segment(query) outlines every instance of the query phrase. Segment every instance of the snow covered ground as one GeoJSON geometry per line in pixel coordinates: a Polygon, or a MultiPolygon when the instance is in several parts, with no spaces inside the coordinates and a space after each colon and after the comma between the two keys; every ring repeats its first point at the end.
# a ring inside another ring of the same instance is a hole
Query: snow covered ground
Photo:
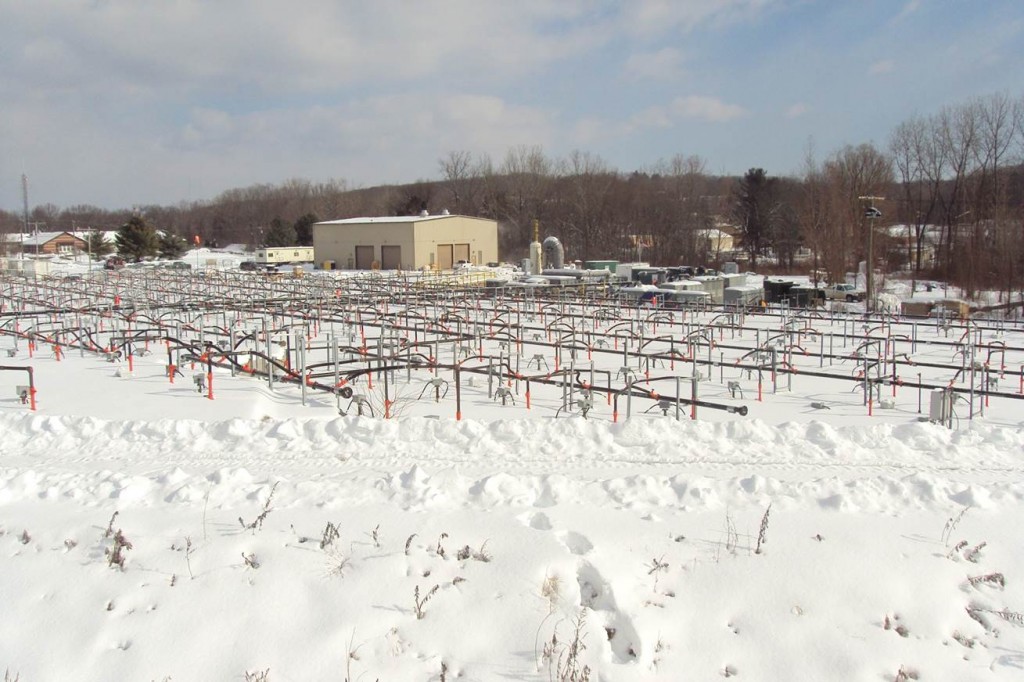
{"type": "MultiPolygon", "coordinates": [[[[893,407],[869,413],[852,385],[797,374],[790,389],[756,399],[753,379],[734,370],[751,412],[745,417],[710,408],[680,422],[639,400],[628,420],[599,399],[588,419],[559,412],[559,387],[535,385],[532,409],[488,398],[485,378],[465,383],[460,421],[450,399],[417,398],[426,380],[413,377],[400,418],[339,416],[336,397],[285,385],[216,369],[212,401],[191,382],[191,367],[171,385],[160,352],[135,358],[133,370],[94,354],[38,348],[31,359],[23,341],[5,366],[34,366],[38,403],[34,413],[17,397],[18,372],[0,372],[0,635],[0,666],[25,682],[40,680],[623,680],[1020,680],[1024,674],[1024,482],[1022,401],[993,396],[983,416],[959,416],[954,429],[919,421],[916,391],[901,386],[893,407]]],[[[727,402],[729,391],[712,375],[700,395],[727,402]]],[[[948,349],[921,347],[922,359],[950,358],[948,349]]],[[[922,340],[945,340],[938,328],[920,331],[922,340]]],[[[1020,347],[1024,334],[1007,331],[1002,341],[1020,347]]],[[[1012,361],[1002,391],[1017,390],[1012,361]]]]}

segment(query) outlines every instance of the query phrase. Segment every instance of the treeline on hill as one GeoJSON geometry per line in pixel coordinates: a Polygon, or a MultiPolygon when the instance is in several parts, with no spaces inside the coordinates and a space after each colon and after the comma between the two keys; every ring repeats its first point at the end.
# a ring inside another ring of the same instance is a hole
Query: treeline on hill
{"type": "MultiPolygon", "coordinates": [[[[513,262],[527,255],[534,219],[541,221],[541,236],[555,235],[564,243],[567,259],[644,259],[654,264],[713,263],[738,255],[721,253],[705,230],[721,227],[735,233],[737,245],[751,268],[825,271],[835,278],[855,269],[866,256],[868,224],[874,222],[876,267],[951,280],[971,292],[990,287],[1009,293],[1024,290],[1024,100],[998,94],[944,108],[931,116],[916,116],[895,127],[884,149],[872,144],[842,147],[819,161],[810,150],[799,174],[782,178],[755,167],[739,178],[709,175],[705,159],[681,154],[631,173],[620,172],[589,151],[576,151],[563,158],[549,158],[540,147],[520,146],[509,149],[500,162],[466,151],[452,151],[438,161],[439,178],[404,185],[354,189],[341,180],[319,183],[298,179],[278,185],[258,185],[226,191],[213,200],[112,212],[89,206],[36,206],[28,220],[49,230],[118,229],[140,213],[151,226],[191,241],[196,234],[211,247],[237,243],[269,245],[311,244],[311,224],[322,219],[443,212],[492,218],[499,222],[501,257],[513,262]],[[872,203],[883,212],[880,220],[865,219],[865,209],[872,203]]],[[[23,217],[2,212],[0,230],[19,232],[23,217]]]]}

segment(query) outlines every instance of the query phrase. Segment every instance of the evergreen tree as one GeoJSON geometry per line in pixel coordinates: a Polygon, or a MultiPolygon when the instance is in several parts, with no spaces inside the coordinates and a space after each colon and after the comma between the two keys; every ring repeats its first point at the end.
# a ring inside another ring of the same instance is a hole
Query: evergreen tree
{"type": "Polygon", "coordinates": [[[762,168],[751,168],[739,181],[734,189],[732,210],[733,218],[738,224],[742,235],[744,247],[749,255],[752,266],[756,266],[758,256],[762,255],[771,243],[778,210],[776,191],[776,179],[768,177],[762,168]]]}
{"type": "Polygon", "coordinates": [[[166,232],[159,235],[159,257],[166,259],[178,259],[184,254],[187,248],[187,244],[185,240],[172,233],[166,232]]]}
{"type": "Polygon", "coordinates": [[[290,225],[285,224],[280,218],[274,218],[271,222],[270,228],[266,234],[264,242],[266,247],[279,247],[292,246],[296,244],[296,229],[290,225]]]}
{"type": "Polygon", "coordinates": [[[115,238],[115,242],[118,254],[122,257],[133,262],[138,262],[145,258],[156,256],[159,251],[159,238],[155,230],[147,225],[144,219],[138,215],[134,215],[119,230],[115,238]]]}
{"type": "Polygon", "coordinates": [[[101,259],[113,252],[114,246],[112,243],[106,240],[104,234],[96,230],[92,230],[84,237],[87,244],[87,251],[94,259],[101,259]]]}
{"type": "Polygon", "coordinates": [[[309,246],[313,244],[312,228],[313,224],[319,222],[319,218],[313,213],[307,213],[302,216],[295,222],[294,227],[296,235],[296,242],[298,245],[309,246]]]}

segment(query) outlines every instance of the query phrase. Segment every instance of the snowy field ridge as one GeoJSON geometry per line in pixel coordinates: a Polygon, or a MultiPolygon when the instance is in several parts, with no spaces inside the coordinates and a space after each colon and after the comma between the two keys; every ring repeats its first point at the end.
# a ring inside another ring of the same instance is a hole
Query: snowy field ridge
{"type": "Polygon", "coordinates": [[[1024,589],[1019,587],[1024,556],[1016,528],[1024,496],[1021,429],[975,423],[959,432],[926,423],[832,426],[822,422],[770,424],[755,420],[715,423],[654,419],[615,424],[571,418],[497,421],[351,418],[186,420],[124,420],[8,412],[0,417],[5,439],[0,481],[0,596],[12,618],[0,620],[0,662],[24,680],[242,680],[266,673],[266,680],[566,680],[570,639],[579,631],[578,672],[587,666],[591,680],[755,679],[907,679],[946,680],[1017,680],[1024,663],[1024,589]]]}
{"type": "Polygon", "coordinates": [[[944,509],[952,503],[982,507],[993,505],[993,497],[1019,501],[1024,494],[1023,431],[978,424],[958,432],[928,423],[835,427],[822,422],[770,425],[756,420],[718,423],[653,420],[617,424],[580,420],[443,421],[432,419],[381,420],[368,418],[234,419],[211,423],[192,420],[114,421],[90,417],[1,415],[6,444],[28,472],[0,474],[0,499],[36,494],[71,495],[91,476],[102,475],[108,484],[125,488],[111,495],[129,502],[150,496],[132,489],[141,477],[162,488],[161,497],[193,501],[195,494],[180,490],[185,472],[217,471],[210,483],[230,470],[255,480],[287,480],[291,471],[328,478],[330,487],[351,479],[353,489],[361,489],[374,471],[384,472],[365,493],[402,496],[403,505],[412,505],[414,492],[429,500],[430,472],[446,472],[445,491],[453,503],[489,506],[512,504],[541,506],[554,480],[572,472],[576,482],[564,481],[559,501],[572,503],[574,495],[583,495],[598,480],[612,503],[626,501],[705,507],[781,497],[803,498],[808,492],[806,479],[808,472],[832,472],[834,476],[812,481],[828,499],[863,498],[865,492],[840,481],[852,477],[891,481],[895,488],[888,493],[897,503],[944,509]],[[726,477],[711,497],[685,483],[674,472],[692,470],[726,477]],[[34,464],[74,469],[76,463],[88,466],[74,479],[65,470],[53,481],[32,470],[34,464]],[[621,470],[640,467],[645,474],[624,476],[621,470]],[[478,475],[499,464],[502,473],[478,475]]]}

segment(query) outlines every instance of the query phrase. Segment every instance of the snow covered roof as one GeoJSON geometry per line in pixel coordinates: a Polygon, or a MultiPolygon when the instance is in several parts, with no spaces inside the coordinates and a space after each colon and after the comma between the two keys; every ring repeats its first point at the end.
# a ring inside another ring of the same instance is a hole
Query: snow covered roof
{"type": "Polygon", "coordinates": [[[438,214],[434,215],[364,217],[327,221],[322,221],[316,224],[329,225],[378,224],[411,223],[422,222],[455,217],[475,219],[476,220],[485,220],[487,219],[470,216],[460,216],[449,214],[438,214]]]}
{"type": "Polygon", "coordinates": [[[28,246],[41,246],[61,236],[66,234],[73,237],[80,238],[67,231],[47,231],[45,232],[39,232],[27,235],[22,239],[20,234],[18,235],[19,239],[9,241],[21,241],[22,244],[28,246]]]}

